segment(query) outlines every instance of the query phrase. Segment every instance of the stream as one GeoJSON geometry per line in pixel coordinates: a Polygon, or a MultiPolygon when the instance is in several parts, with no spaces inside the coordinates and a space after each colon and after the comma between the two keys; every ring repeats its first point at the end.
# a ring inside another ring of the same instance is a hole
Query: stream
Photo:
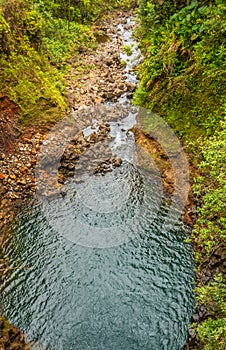
{"type": "MultiPolygon", "coordinates": [[[[131,129],[137,122],[137,109],[131,105],[130,100],[125,92],[116,102],[106,102],[102,110],[108,115],[107,120],[110,129],[108,139],[102,142],[102,148],[94,144],[92,153],[88,150],[82,154],[76,166],[74,178],[68,180],[60,189],[58,195],[46,199],[38,192],[37,199],[28,207],[19,210],[3,247],[3,256],[12,268],[5,272],[1,292],[1,304],[5,316],[24,332],[31,349],[62,350],[180,350],[186,341],[188,325],[194,308],[193,285],[193,274],[194,264],[191,246],[184,241],[190,231],[179,219],[178,208],[173,202],[164,197],[161,178],[153,161],[147,168],[147,162],[140,164],[134,135],[131,129]],[[89,173],[88,169],[93,158],[104,158],[106,150],[122,160],[122,164],[107,171],[105,175],[89,173]],[[123,110],[119,119],[118,105],[123,110]]],[[[124,73],[128,82],[137,83],[136,75],[130,70],[139,62],[139,50],[130,30],[125,30],[125,24],[118,24],[118,33],[122,38],[124,45],[131,45],[132,55],[121,54],[121,58],[126,64],[124,73]]],[[[64,130],[61,123],[48,137],[41,151],[39,166],[36,174],[43,171],[42,155],[49,152],[56,139],[60,140],[59,131],[64,130]]],[[[83,127],[83,136],[88,137],[98,128],[100,108],[91,113],[90,124],[83,127]]],[[[128,18],[127,25],[131,25],[132,19],[128,18]]]]}

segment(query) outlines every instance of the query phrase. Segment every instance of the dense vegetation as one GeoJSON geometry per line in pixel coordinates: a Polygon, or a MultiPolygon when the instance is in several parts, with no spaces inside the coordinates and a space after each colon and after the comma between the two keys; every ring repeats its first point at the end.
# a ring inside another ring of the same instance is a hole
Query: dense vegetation
{"type": "Polygon", "coordinates": [[[79,49],[82,45],[86,48],[95,46],[95,39],[90,24],[104,14],[108,10],[118,6],[129,6],[130,2],[126,0],[122,1],[115,0],[107,1],[96,0],[93,4],[90,0],[12,0],[0,0],[0,63],[1,67],[0,78],[0,88],[2,93],[10,97],[20,107],[23,120],[30,122],[42,118],[46,120],[49,116],[54,118],[66,109],[67,103],[64,96],[65,86],[64,78],[67,71],[67,62],[73,53],[79,55],[79,49]]]}
{"type": "Polygon", "coordinates": [[[225,42],[225,20],[226,8],[223,0],[209,1],[210,0],[192,1],[155,0],[151,1],[141,0],[138,12],[140,20],[140,25],[137,32],[145,59],[139,68],[140,85],[134,98],[135,103],[150,108],[166,119],[182,138],[191,156],[193,166],[198,167],[200,176],[195,178],[193,191],[198,204],[197,211],[197,220],[192,235],[196,250],[197,268],[197,304],[205,306],[208,317],[200,324],[192,325],[198,333],[200,340],[199,348],[207,350],[225,349],[226,329],[226,296],[224,267],[225,255],[226,223],[226,205],[225,201],[226,193],[225,167],[226,151],[226,122],[225,113],[226,109],[225,84],[226,77],[225,42]],[[211,278],[206,282],[202,275],[204,270],[208,268],[216,251],[220,252],[218,267],[211,270],[211,278]]]}

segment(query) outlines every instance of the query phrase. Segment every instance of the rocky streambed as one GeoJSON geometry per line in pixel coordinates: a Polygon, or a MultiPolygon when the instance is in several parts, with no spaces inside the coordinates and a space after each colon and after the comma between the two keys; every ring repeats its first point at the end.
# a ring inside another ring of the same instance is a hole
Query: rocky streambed
{"type": "Polygon", "coordinates": [[[123,46],[126,46],[126,41],[122,39],[120,25],[123,25],[123,30],[127,31],[132,29],[135,23],[127,21],[132,16],[132,11],[128,13],[117,12],[114,16],[114,18],[110,17],[100,24],[93,27],[94,31],[101,42],[99,44],[95,52],[89,51],[82,52],[79,56],[74,56],[71,60],[72,69],[69,74],[68,79],[69,84],[67,90],[70,107],[73,110],[85,105],[87,106],[94,105],[98,103],[103,103],[107,101],[112,101],[116,102],[119,97],[126,93],[127,93],[127,97],[132,97],[132,93],[136,87],[136,83],[126,80],[125,69],[125,61],[120,57],[123,52],[123,46]],[[81,72],[81,63],[82,62],[83,68],[81,72]]]}
{"type": "MultiPolygon", "coordinates": [[[[136,87],[136,82],[127,79],[125,72],[125,63],[122,59],[125,54],[122,47],[126,45],[126,38],[123,39],[121,35],[122,25],[124,31],[131,30],[134,23],[127,20],[132,16],[132,12],[125,13],[121,12],[117,12],[114,16],[108,17],[102,24],[94,26],[94,31],[101,42],[95,51],[87,51],[81,47],[81,53],[71,58],[71,70],[67,78],[68,82],[67,93],[70,109],[72,113],[77,111],[82,106],[94,106],[100,103],[106,103],[116,102],[120,97],[125,96],[129,99],[136,87]],[[82,73],[80,68],[82,63],[82,73]]],[[[5,96],[0,96],[1,101],[4,106],[1,110],[0,124],[2,124],[1,131],[5,128],[6,136],[2,135],[0,162],[0,181],[1,185],[0,190],[1,201],[0,208],[0,224],[1,232],[0,237],[2,237],[4,229],[9,221],[13,219],[13,212],[12,208],[17,208],[20,202],[29,198],[33,198],[35,191],[35,177],[34,170],[39,152],[49,130],[37,130],[32,127],[28,127],[21,131],[18,125],[18,116],[19,110],[17,106],[5,96]]],[[[77,158],[81,155],[77,152],[76,147],[79,151],[109,136],[109,127],[108,122],[98,119],[99,129],[88,136],[84,137],[82,130],[90,125],[91,120],[88,117],[87,120],[79,120],[80,125],[76,125],[77,130],[80,129],[80,133],[77,137],[77,145],[69,144],[62,160],[59,175],[59,182],[62,182],[64,177],[72,175],[74,166],[71,161],[66,155],[73,147],[77,158]]],[[[110,169],[110,164],[120,164],[120,159],[115,160],[109,152],[109,157],[105,157],[101,164],[97,164],[96,171],[103,173],[110,169]]],[[[169,179],[168,183],[173,183],[172,174],[163,174],[163,178],[169,179]]]]}
{"type": "MultiPolygon", "coordinates": [[[[118,97],[127,92],[127,96],[132,94],[136,86],[135,84],[127,81],[124,72],[124,65],[121,63],[120,52],[122,52],[122,40],[118,26],[119,23],[127,23],[127,19],[131,16],[132,12],[125,13],[121,12],[117,12],[113,17],[109,16],[103,24],[94,27],[94,31],[100,37],[102,32],[105,36],[105,42],[99,44],[96,50],[91,52],[81,48],[80,54],[76,53],[71,59],[71,70],[67,77],[68,83],[67,93],[70,110],[74,111],[85,105],[89,106],[108,101],[115,101],[118,97]],[[82,64],[82,74],[80,68],[82,64]]],[[[17,207],[20,201],[33,197],[35,192],[35,177],[34,170],[40,148],[49,131],[46,127],[42,130],[38,130],[30,126],[21,131],[18,124],[18,118],[19,108],[5,96],[0,96],[1,108],[0,120],[1,128],[6,133],[1,136],[0,175],[0,195],[1,199],[0,210],[0,224],[1,232],[0,237],[2,237],[4,226],[11,220],[13,215],[12,208],[17,207]]],[[[107,126],[101,125],[96,140],[100,140],[103,134],[106,130],[107,126]]],[[[92,134],[89,138],[84,139],[82,143],[86,142],[86,146],[96,141],[92,134]]],[[[64,169],[65,161],[61,168],[61,174],[65,173],[64,169]]],[[[81,133],[85,123],[82,122],[80,131],[81,133]]],[[[131,25],[127,24],[125,29],[131,29],[131,25]]]]}

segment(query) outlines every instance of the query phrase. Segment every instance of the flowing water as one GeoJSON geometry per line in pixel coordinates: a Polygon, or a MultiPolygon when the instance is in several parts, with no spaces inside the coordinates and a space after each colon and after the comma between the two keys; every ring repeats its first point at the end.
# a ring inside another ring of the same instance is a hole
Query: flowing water
{"type": "MultiPolygon", "coordinates": [[[[8,319],[23,330],[33,349],[64,350],[180,350],[186,340],[187,330],[194,304],[192,291],[193,285],[193,259],[190,245],[183,243],[188,230],[178,219],[178,208],[174,207],[163,195],[161,178],[157,176],[157,169],[149,170],[137,164],[135,144],[133,134],[128,130],[136,123],[134,114],[130,114],[120,120],[110,122],[111,134],[109,145],[112,151],[123,159],[122,165],[103,176],[91,175],[83,171],[79,182],[68,181],[66,195],[47,201],[38,201],[18,213],[3,249],[4,257],[12,268],[5,273],[2,288],[1,304],[8,319]]],[[[128,42],[132,42],[131,33],[124,31],[123,26],[118,27],[128,42]]],[[[135,81],[135,77],[126,69],[127,78],[135,81]]],[[[119,99],[119,103],[128,103],[125,96],[119,99]]],[[[86,128],[83,132],[88,135],[92,129],[86,128]]]]}

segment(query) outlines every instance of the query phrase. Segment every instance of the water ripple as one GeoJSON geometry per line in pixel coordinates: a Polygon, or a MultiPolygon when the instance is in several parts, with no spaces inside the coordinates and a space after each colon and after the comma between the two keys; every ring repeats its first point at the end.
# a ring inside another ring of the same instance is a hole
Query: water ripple
{"type": "MultiPolygon", "coordinates": [[[[132,228],[136,234],[132,240],[118,247],[106,249],[90,248],[77,245],[60,236],[50,227],[38,205],[19,215],[12,230],[9,241],[5,243],[4,253],[15,267],[17,263],[29,267],[8,272],[2,288],[2,304],[8,318],[24,330],[28,338],[36,341],[34,349],[38,346],[50,350],[66,350],[70,349],[89,350],[114,350],[140,349],[145,350],[180,350],[185,340],[187,327],[193,307],[192,286],[192,272],[193,266],[191,250],[184,242],[184,227],[177,223],[172,231],[173,217],[162,220],[160,212],[154,221],[151,214],[152,206],[151,201],[144,200],[144,205],[149,207],[136,218],[136,225],[132,228]]],[[[138,205],[143,205],[137,196],[138,205]]],[[[126,224],[124,230],[131,228],[126,224]]]]}

